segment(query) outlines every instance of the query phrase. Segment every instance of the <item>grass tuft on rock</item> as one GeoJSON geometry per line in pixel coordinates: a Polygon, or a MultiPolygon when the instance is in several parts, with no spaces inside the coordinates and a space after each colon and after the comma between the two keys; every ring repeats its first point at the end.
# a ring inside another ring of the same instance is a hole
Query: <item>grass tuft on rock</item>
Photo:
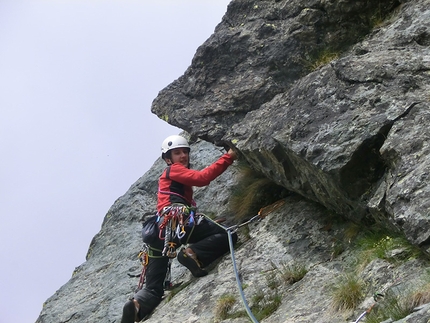
{"type": "Polygon", "coordinates": [[[214,310],[215,319],[218,320],[223,320],[227,319],[232,308],[236,301],[236,299],[233,295],[227,294],[221,296],[218,300],[214,310]]]}
{"type": "Polygon", "coordinates": [[[229,203],[230,211],[235,214],[236,220],[240,221],[251,217],[257,214],[262,207],[269,205],[285,197],[289,193],[286,189],[276,184],[257,171],[253,169],[245,162],[238,163],[239,175],[237,184],[233,187],[229,203]]]}
{"type": "Polygon", "coordinates": [[[341,276],[338,281],[333,287],[332,296],[332,300],[331,304],[333,309],[337,311],[342,311],[354,309],[357,307],[362,300],[365,294],[365,284],[357,275],[353,273],[349,273],[341,276]]]}

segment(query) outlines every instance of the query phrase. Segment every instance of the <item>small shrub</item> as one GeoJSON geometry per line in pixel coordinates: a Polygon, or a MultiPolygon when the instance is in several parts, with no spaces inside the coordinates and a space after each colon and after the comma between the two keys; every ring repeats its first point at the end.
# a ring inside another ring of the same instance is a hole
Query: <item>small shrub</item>
{"type": "Polygon", "coordinates": [[[316,70],[325,65],[338,58],[340,54],[340,52],[339,51],[335,51],[328,49],[324,49],[314,54],[307,59],[303,59],[302,62],[305,68],[311,72],[316,70]]]}
{"type": "Polygon", "coordinates": [[[367,315],[366,323],[375,323],[391,319],[395,321],[399,320],[407,316],[413,312],[414,308],[430,302],[430,290],[429,273],[421,277],[418,284],[402,290],[399,289],[390,290],[385,293],[385,297],[375,305],[374,309],[367,315]]]}
{"type": "Polygon", "coordinates": [[[214,314],[216,319],[223,320],[224,320],[228,317],[229,313],[236,301],[235,297],[232,295],[227,294],[220,297],[215,307],[215,312],[214,314]]]}
{"type": "Polygon", "coordinates": [[[276,290],[275,292],[271,293],[264,292],[261,290],[252,297],[252,301],[253,305],[252,304],[251,310],[256,319],[260,321],[274,313],[279,307],[281,303],[282,298],[281,297],[276,290]]]}
{"type": "Polygon", "coordinates": [[[394,8],[387,10],[389,8],[382,8],[380,3],[379,5],[369,19],[369,23],[371,28],[378,28],[387,25],[392,22],[398,14],[402,6],[400,5],[394,8]]]}
{"type": "Polygon", "coordinates": [[[268,300],[265,301],[264,306],[259,308],[259,310],[255,315],[256,319],[260,321],[274,313],[279,307],[282,299],[280,295],[276,294],[268,300]]]}
{"type": "Polygon", "coordinates": [[[424,304],[430,303],[430,286],[427,286],[427,290],[420,290],[413,293],[409,298],[410,308],[414,308],[424,304]]]}
{"type": "Polygon", "coordinates": [[[339,53],[337,52],[333,52],[329,50],[325,50],[323,51],[322,51],[317,59],[313,62],[311,66],[312,70],[316,70],[321,67],[325,65],[338,58],[339,57],[339,53]]]}
{"type": "Polygon", "coordinates": [[[390,319],[394,321],[400,320],[408,315],[412,312],[412,309],[402,297],[393,292],[387,293],[382,301],[378,302],[371,312],[367,316],[366,323],[378,323],[390,319]]]}
{"type": "Polygon", "coordinates": [[[277,277],[277,275],[275,271],[270,271],[266,276],[267,285],[269,289],[273,290],[277,289],[279,285],[279,281],[277,277]]]}
{"type": "Polygon", "coordinates": [[[286,196],[287,190],[270,180],[260,173],[254,170],[247,164],[243,162],[238,163],[238,168],[240,173],[238,183],[233,187],[229,204],[230,211],[235,214],[236,220],[242,220],[250,217],[256,215],[261,208],[274,202],[277,201],[286,196]]]}
{"type": "Polygon", "coordinates": [[[256,307],[260,305],[260,304],[264,299],[266,294],[261,290],[259,290],[252,298],[253,306],[256,307]]]}
{"type": "Polygon", "coordinates": [[[411,244],[402,236],[391,233],[387,234],[387,232],[382,230],[369,232],[359,239],[357,243],[362,250],[361,253],[361,265],[364,267],[371,261],[377,258],[385,260],[394,263],[416,258],[420,256],[421,252],[419,249],[411,244]]]}
{"type": "Polygon", "coordinates": [[[331,249],[332,250],[331,255],[331,260],[335,259],[337,257],[342,254],[345,250],[345,246],[343,242],[341,240],[337,239],[335,239],[332,244],[331,249]]]}
{"type": "Polygon", "coordinates": [[[292,264],[288,264],[290,265],[283,264],[281,270],[280,268],[282,281],[290,285],[295,283],[299,281],[306,275],[308,271],[303,264],[294,263],[292,264]]]}
{"type": "Polygon", "coordinates": [[[333,288],[332,301],[332,308],[338,311],[347,310],[356,308],[359,303],[363,299],[365,286],[364,282],[360,279],[354,274],[342,275],[339,281],[335,284],[333,288]]]}
{"type": "Polygon", "coordinates": [[[351,243],[359,234],[362,229],[362,227],[354,223],[350,223],[345,229],[344,232],[344,236],[348,243],[351,243]]]}

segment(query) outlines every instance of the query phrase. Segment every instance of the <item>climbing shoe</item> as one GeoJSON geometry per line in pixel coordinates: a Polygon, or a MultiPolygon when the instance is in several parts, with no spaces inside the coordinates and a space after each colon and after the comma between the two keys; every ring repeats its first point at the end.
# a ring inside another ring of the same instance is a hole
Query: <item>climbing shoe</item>
{"type": "Polygon", "coordinates": [[[184,266],[189,269],[194,277],[201,277],[205,276],[209,273],[200,267],[199,263],[195,254],[190,248],[186,248],[188,249],[182,249],[178,254],[177,258],[179,262],[180,263],[184,266]]]}
{"type": "Polygon", "coordinates": [[[125,304],[123,308],[123,313],[121,321],[121,323],[133,323],[137,321],[136,312],[136,308],[133,300],[132,299],[125,303],[125,304]]]}

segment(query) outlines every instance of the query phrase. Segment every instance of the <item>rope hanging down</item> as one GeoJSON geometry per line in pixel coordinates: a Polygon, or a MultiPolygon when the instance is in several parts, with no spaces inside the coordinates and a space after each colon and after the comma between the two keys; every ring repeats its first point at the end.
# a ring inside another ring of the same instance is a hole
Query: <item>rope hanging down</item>
{"type": "Polygon", "coordinates": [[[230,250],[233,267],[239,292],[244,306],[247,313],[249,317],[253,323],[259,323],[253,314],[248,304],[243,291],[242,286],[236,264],[234,253],[234,248],[232,236],[232,233],[236,232],[238,228],[253,222],[259,221],[265,217],[270,213],[284,204],[285,203],[284,199],[274,203],[268,206],[261,209],[260,210],[257,215],[253,217],[249,220],[243,223],[226,228],[221,225],[215,221],[205,216],[208,220],[216,224],[222,228],[227,231],[228,237],[230,250]]]}

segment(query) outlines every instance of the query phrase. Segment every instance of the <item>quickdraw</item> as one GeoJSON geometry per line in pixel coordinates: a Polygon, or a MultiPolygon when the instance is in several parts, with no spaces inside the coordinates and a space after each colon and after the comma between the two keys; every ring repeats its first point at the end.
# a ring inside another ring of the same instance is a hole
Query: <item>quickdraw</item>
{"type": "MultiPolygon", "coordinates": [[[[131,277],[135,277],[140,276],[137,288],[135,291],[136,292],[142,289],[145,283],[146,271],[149,260],[149,258],[153,257],[156,258],[161,257],[163,256],[158,256],[150,255],[150,250],[148,250],[152,248],[145,244],[144,243],[143,248],[140,252],[139,251],[138,258],[142,265],[142,270],[140,274],[138,275],[128,275],[131,277]]],[[[166,276],[164,282],[164,289],[167,290],[171,290],[172,288],[171,277],[171,266],[173,259],[174,258],[170,258],[168,264],[166,276]]],[[[160,251],[155,249],[154,249],[156,251],[160,251]]]]}
{"type": "Polygon", "coordinates": [[[141,272],[139,281],[137,289],[138,290],[142,289],[145,282],[146,269],[148,264],[149,258],[148,253],[147,246],[145,245],[143,250],[140,251],[138,255],[138,257],[143,267],[141,272]]]}
{"type": "Polygon", "coordinates": [[[247,221],[242,223],[238,225],[234,225],[230,227],[229,227],[225,229],[233,233],[235,232],[241,227],[251,223],[260,221],[270,213],[284,204],[285,203],[284,199],[274,203],[270,205],[260,209],[258,213],[253,217],[247,221]]]}

